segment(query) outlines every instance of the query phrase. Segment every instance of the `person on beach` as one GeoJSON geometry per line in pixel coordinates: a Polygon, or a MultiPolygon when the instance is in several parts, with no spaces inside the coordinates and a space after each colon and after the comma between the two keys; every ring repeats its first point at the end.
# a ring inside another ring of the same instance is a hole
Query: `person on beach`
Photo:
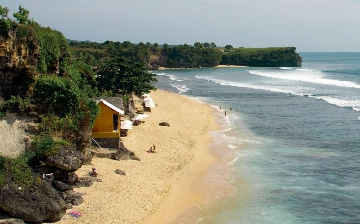
{"type": "Polygon", "coordinates": [[[95,167],[93,167],[92,170],[92,175],[95,177],[99,176],[98,175],[98,173],[95,167]]]}
{"type": "Polygon", "coordinates": [[[155,149],[155,145],[154,144],[152,148],[151,146],[149,150],[146,151],[149,153],[156,153],[155,149]]]}
{"type": "Polygon", "coordinates": [[[232,110],[231,106],[230,109],[231,110],[232,110]]]}
{"type": "Polygon", "coordinates": [[[226,111],[224,111],[225,115],[226,117],[226,111]]]}
{"type": "Polygon", "coordinates": [[[219,107],[221,111],[221,106],[219,106],[219,107]]]}

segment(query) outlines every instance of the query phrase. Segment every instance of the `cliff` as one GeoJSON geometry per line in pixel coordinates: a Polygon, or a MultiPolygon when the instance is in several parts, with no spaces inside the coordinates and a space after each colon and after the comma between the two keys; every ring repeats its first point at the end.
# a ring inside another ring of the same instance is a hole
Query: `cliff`
{"type": "Polygon", "coordinates": [[[15,95],[28,95],[26,94],[29,90],[29,87],[28,83],[33,77],[36,73],[36,69],[35,67],[37,63],[40,50],[38,41],[32,36],[29,36],[29,38],[17,38],[15,29],[13,29],[0,35],[0,97],[6,100],[10,98],[10,96],[15,95]]]}
{"type": "Polygon", "coordinates": [[[221,64],[226,65],[237,65],[259,67],[297,67],[301,66],[302,60],[299,54],[296,53],[296,47],[276,47],[274,48],[238,48],[231,52],[225,52],[222,59],[221,64]]]}

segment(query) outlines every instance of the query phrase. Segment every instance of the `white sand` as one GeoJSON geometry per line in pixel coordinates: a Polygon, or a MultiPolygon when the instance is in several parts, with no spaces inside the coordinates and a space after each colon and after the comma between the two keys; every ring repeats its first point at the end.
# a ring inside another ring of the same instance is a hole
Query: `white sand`
{"type": "Polygon", "coordinates": [[[204,175],[205,171],[213,162],[213,158],[208,153],[208,148],[212,138],[207,131],[217,129],[211,107],[180,95],[160,90],[150,93],[151,97],[158,106],[147,114],[151,117],[146,118],[144,123],[129,130],[128,136],[122,138],[125,146],[139,157],[142,161],[117,161],[101,158],[94,158],[91,165],[85,165],[76,172],[80,176],[86,176],[92,167],[96,167],[102,182],[95,182],[92,187],[75,188],[77,192],[84,193],[84,202],[80,205],[68,210],[68,212],[74,210],[82,212],[82,217],[76,218],[66,215],[57,223],[166,223],[174,219],[185,209],[195,205],[204,200],[204,196],[196,185],[196,180],[204,175]],[[156,146],[157,153],[152,154],[146,152],[152,145],[156,146]],[[117,169],[125,170],[126,176],[118,175],[113,172],[117,169]],[[168,122],[171,127],[159,126],[159,122],[168,122]]]}

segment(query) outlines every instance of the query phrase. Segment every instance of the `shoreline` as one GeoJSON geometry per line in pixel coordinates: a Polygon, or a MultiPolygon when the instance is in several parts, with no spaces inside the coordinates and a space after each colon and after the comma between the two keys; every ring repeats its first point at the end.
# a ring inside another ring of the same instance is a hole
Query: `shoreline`
{"type": "Polygon", "coordinates": [[[204,179],[210,166],[214,164],[216,159],[209,151],[210,144],[213,139],[209,131],[217,131],[220,125],[216,123],[213,109],[209,105],[201,103],[182,95],[159,89],[149,94],[158,106],[152,109],[152,112],[146,113],[151,117],[145,118],[145,123],[139,125],[130,130],[127,137],[122,138],[125,147],[134,152],[142,161],[124,160],[118,161],[101,158],[93,158],[92,165],[85,165],[76,172],[79,177],[86,176],[93,166],[97,168],[101,182],[95,182],[92,187],[74,189],[83,195],[84,202],[80,205],[66,211],[67,213],[74,210],[82,212],[82,216],[78,219],[66,215],[57,223],[87,223],[91,222],[108,223],[162,223],[171,222],[187,209],[197,205],[205,200],[207,195],[199,185],[198,179],[204,179]],[[113,172],[117,169],[125,170],[126,176],[120,176],[113,172]],[[157,153],[147,153],[148,148],[155,144],[157,153]],[[157,124],[165,121],[169,123],[171,127],[162,127],[157,124]]]}
{"type": "MultiPolygon", "coordinates": [[[[202,68],[242,68],[249,67],[249,66],[233,65],[216,65],[218,66],[208,67],[199,67],[202,68]]],[[[185,68],[180,68],[164,67],[160,67],[156,70],[175,70],[192,69],[200,69],[198,68],[189,68],[183,67],[185,68]]]]}

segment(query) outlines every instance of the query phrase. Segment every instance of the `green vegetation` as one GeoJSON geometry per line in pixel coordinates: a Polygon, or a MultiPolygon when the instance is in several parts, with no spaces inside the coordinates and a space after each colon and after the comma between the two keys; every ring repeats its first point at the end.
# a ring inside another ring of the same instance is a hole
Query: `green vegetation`
{"type": "Polygon", "coordinates": [[[59,147],[69,145],[69,143],[65,141],[59,140],[60,141],[55,141],[50,137],[45,137],[43,138],[39,138],[39,140],[35,142],[35,155],[38,157],[49,156],[55,154],[59,149],[59,147]]]}
{"type": "Polygon", "coordinates": [[[0,156],[0,185],[4,185],[5,184],[9,181],[11,181],[18,185],[18,186],[23,188],[30,185],[32,183],[33,179],[33,174],[31,168],[27,165],[28,155],[24,154],[23,154],[16,158],[17,159],[2,157],[4,156],[0,156]]]}
{"type": "Polygon", "coordinates": [[[230,52],[223,54],[222,64],[240,65],[251,66],[263,67],[265,66],[270,67],[275,66],[279,67],[281,66],[296,67],[301,65],[301,57],[295,52],[296,48],[294,47],[280,47],[276,48],[242,48],[234,49],[230,52]]]}
{"type": "MultiPolygon", "coordinates": [[[[2,71],[0,94],[0,116],[4,116],[10,113],[21,115],[34,116],[40,120],[38,136],[34,142],[34,149],[32,153],[39,157],[56,153],[57,149],[65,144],[69,144],[82,152],[89,140],[89,134],[96,118],[100,112],[98,106],[89,98],[99,96],[122,96],[127,105],[132,93],[139,94],[149,92],[156,89],[152,83],[157,81],[154,74],[147,72],[151,68],[155,69],[160,66],[171,67],[211,67],[221,64],[229,64],[255,66],[299,66],[302,58],[295,52],[295,48],[260,48],[256,49],[236,48],[226,44],[225,48],[219,47],[214,43],[206,43],[197,42],[192,46],[187,44],[174,46],[149,42],[134,44],[128,41],[120,42],[107,41],[103,43],[74,41],[66,40],[62,33],[47,27],[43,27],[32,19],[29,19],[29,11],[20,6],[18,12],[13,13],[13,18],[9,18],[9,9],[0,5],[0,35],[6,38],[14,38],[14,43],[21,43],[28,52],[28,63],[18,68],[12,67],[2,71]]],[[[23,187],[32,180],[31,170],[26,163],[28,156],[22,156],[16,159],[11,159],[0,157],[0,185],[11,179],[23,187]]]]}
{"type": "Polygon", "coordinates": [[[99,76],[97,79],[99,88],[112,94],[128,95],[134,92],[135,94],[148,93],[152,90],[157,89],[149,83],[158,81],[154,77],[155,75],[146,71],[148,70],[144,63],[135,62],[131,63],[130,59],[123,57],[112,57],[103,64],[98,72],[99,76]]]}
{"type": "Polygon", "coordinates": [[[21,114],[25,114],[26,112],[31,111],[32,106],[30,98],[24,97],[26,98],[22,98],[19,96],[10,96],[12,97],[8,100],[2,103],[0,103],[0,117],[6,116],[9,112],[16,112],[21,114]]]}
{"type": "Polygon", "coordinates": [[[79,58],[83,58],[90,64],[95,65],[106,60],[113,56],[126,57],[135,62],[140,62],[147,63],[148,66],[154,68],[161,66],[168,67],[212,67],[221,64],[245,65],[250,66],[267,66],[271,67],[288,66],[292,66],[296,67],[301,65],[301,57],[295,52],[295,47],[261,48],[235,48],[231,45],[227,45],[223,48],[217,47],[215,43],[206,43],[197,42],[192,46],[187,44],[174,46],[171,47],[167,44],[160,45],[156,43],[145,43],[133,44],[128,41],[120,42],[105,41],[104,43],[72,41],[68,40],[73,51],[79,58]],[[165,61],[158,60],[161,56],[165,61]]]}

